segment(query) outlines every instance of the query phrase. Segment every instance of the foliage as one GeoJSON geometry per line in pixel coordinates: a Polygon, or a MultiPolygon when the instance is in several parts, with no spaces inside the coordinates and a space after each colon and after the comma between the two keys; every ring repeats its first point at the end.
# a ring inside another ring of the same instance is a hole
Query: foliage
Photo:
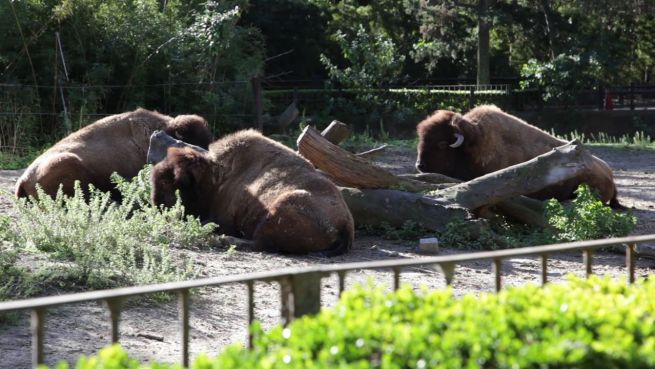
{"type": "Polygon", "coordinates": [[[521,70],[521,76],[524,80],[520,82],[522,88],[534,88],[542,90],[545,100],[553,100],[561,102],[565,104],[572,103],[574,98],[583,90],[590,90],[597,87],[601,69],[599,63],[592,57],[583,58],[577,55],[568,55],[560,54],[552,62],[541,63],[534,59],[529,60],[527,64],[524,64],[521,70]]]}
{"type": "Polygon", "coordinates": [[[410,240],[414,241],[430,233],[430,232],[415,222],[410,220],[406,220],[401,227],[394,227],[387,223],[381,223],[378,227],[366,226],[362,229],[368,234],[376,236],[389,240],[410,240]]]}
{"type": "Polygon", "coordinates": [[[123,202],[118,204],[111,201],[111,194],[102,192],[90,186],[88,190],[83,190],[77,181],[74,195],[69,197],[59,191],[53,199],[38,188],[38,200],[21,198],[15,201],[18,216],[4,231],[3,237],[14,251],[32,253],[36,259],[45,260],[44,270],[34,272],[35,277],[79,287],[97,288],[163,282],[188,278],[194,275],[190,261],[183,255],[174,259],[170,252],[170,247],[187,248],[207,243],[216,225],[211,224],[202,225],[198,219],[184,215],[184,209],[179,201],[171,208],[157,208],[149,204],[149,167],[145,167],[132,182],[115,177],[123,202]]]}
{"type": "Polygon", "coordinates": [[[395,46],[392,40],[384,34],[367,32],[360,24],[356,33],[351,40],[346,33],[339,31],[335,34],[335,38],[341,50],[343,58],[351,65],[344,68],[340,68],[324,54],[321,55],[321,61],[325,66],[331,79],[345,87],[356,88],[370,88],[393,82],[398,77],[404,56],[397,55],[395,46]]]}
{"type": "Polygon", "coordinates": [[[588,185],[583,184],[576,191],[576,198],[572,200],[570,205],[565,207],[554,199],[548,201],[546,207],[546,216],[548,223],[555,229],[554,241],[558,242],[594,239],[603,237],[626,236],[636,226],[636,217],[630,213],[616,212],[601,203],[588,185]]]}
{"type": "Polygon", "coordinates": [[[445,246],[475,249],[496,249],[529,246],[562,242],[586,240],[624,236],[633,230],[636,224],[636,218],[632,213],[614,211],[600,201],[598,195],[585,184],[581,184],[576,191],[576,198],[567,204],[563,204],[554,199],[549,200],[546,205],[545,218],[550,227],[542,230],[511,223],[501,217],[491,220],[485,227],[474,227],[467,221],[459,221],[449,223],[445,232],[440,235],[439,239],[445,246]]]}
{"type": "Polygon", "coordinates": [[[577,139],[584,144],[587,144],[593,146],[602,146],[619,147],[631,149],[651,150],[655,149],[655,140],[643,131],[638,131],[631,135],[625,134],[619,137],[611,136],[605,132],[601,132],[588,134],[575,130],[569,134],[559,135],[552,130],[551,130],[550,134],[565,140],[570,141],[577,139]]]}
{"type": "MultiPolygon", "coordinates": [[[[345,292],[340,301],[334,308],[324,309],[316,316],[298,319],[286,327],[278,326],[265,333],[259,323],[251,328],[255,337],[254,348],[249,350],[238,344],[229,347],[215,359],[202,355],[190,366],[195,369],[224,368],[425,368],[595,368],[649,368],[655,366],[655,307],[651,298],[655,290],[655,281],[649,278],[628,286],[625,282],[593,276],[586,280],[570,276],[565,283],[552,283],[542,287],[531,285],[505,290],[497,294],[484,293],[456,298],[451,290],[429,291],[416,291],[407,285],[392,293],[385,292],[384,287],[370,285],[357,287],[345,292]]],[[[125,352],[116,345],[102,350],[99,355],[79,360],[83,369],[136,368],[141,367],[126,356],[125,352]]],[[[171,368],[167,365],[152,364],[153,368],[171,368]]],[[[69,367],[62,363],[61,369],[69,367]]]]}
{"type": "Polygon", "coordinates": [[[248,79],[261,71],[264,55],[261,35],[257,29],[238,24],[241,15],[248,6],[248,0],[214,1],[149,0],[135,1],[74,0],[54,1],[27,0],[0,3],[0,32],[7,37],[0,38],[0,82],[13,84],[6,89],[12,98],[2,112],[14,112],[22,119],[24,110],[38,115],[26,115],[37,120],[29,135],[21,135],[21,147],[44,143],[89,123],[89,114],[122,112],[139,106],[169,112],[203,112],[217,128],[230,127],[227,116],[241,114],[251,106],[243,104],[251,97],[248,79]],[[66,71],[58,48],[52,47],[56,31],[59,35],[66,71]],[[60,92],[68,105],[69,118],[59,115],[63,110],[60,92]],[[61,93],[58,84],[66,84],[61,93]]]}

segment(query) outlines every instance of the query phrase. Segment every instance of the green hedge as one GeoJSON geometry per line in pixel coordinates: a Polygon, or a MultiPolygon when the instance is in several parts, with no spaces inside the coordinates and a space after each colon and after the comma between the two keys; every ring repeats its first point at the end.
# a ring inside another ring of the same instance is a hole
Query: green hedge
{"type": "MultiPolygon", "coordinates": [[[[450,290],[415,292],[409,285],[392,294],[376,286],[360,287],[347,292],[336,307],[324,310],[316,316],[299,319],[286,328],[280,326],[265,334],[257,324],[253,327],[256,348],[250,352],[238,344],[229,347],[216,359],[201,357],[191,366],[197,369],[220,368],[466,368],[654,368],[655,362],[655,280],[642,281],[633,286],[606,278],[593,277],[587,280],[570,277],[566,283],[550,284],[543,288],[532,285],[512,289],[496,294],[485,293],[455,298],[450,290]]],[[[106,368],[139,368],[138,363],[129,359],[119,347],[111,347],[90,359],[81,359],[79,369],[106,368]],[[120,365],[107,365],[112,360],[120,365]]]]}

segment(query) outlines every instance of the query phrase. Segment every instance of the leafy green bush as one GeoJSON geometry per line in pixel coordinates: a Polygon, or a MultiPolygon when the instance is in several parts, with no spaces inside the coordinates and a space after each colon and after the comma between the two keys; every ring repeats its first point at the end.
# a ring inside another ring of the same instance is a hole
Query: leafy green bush
{"type": "MultiPolygon", "coordinates": [[[[295,321],[287,327],[279,326],[265,333],[259,324],[253,325],[254,349],[249,351],[240,344],[229,346],[218,358],[199,357],[191,367],[196,369],[265,368],[494,368],[558,368],[562,369],[651,368],[655,366],[655,306],[652,297],[655,292],[655,280],[651,279],[632,285],[610,279],[593,276],[588,280],[570,277],[566,283],[549,284],[542,288],[532,285],[506,290],[496,294],[485,293],[455,298],[451,290],[430,291],[422,290],[418,292],[407,286],[388,294],[379,286],[358,287],[346,292],[335,308],[325,309],[315,317],[305,317],[295,321]]],[[[80,360],[82,369],[118,368],[139,368],[120,348],[114,346],[104,350],[97,356],[80,360]]]]}
{"type": "Polygon", "coordinates": [[[546,207],[546,218],[555,231],[553,236],[555,242],[595,239],[604,237],[624,236],[634,229],[636,222],[636,217],[629,213],[616,212],[604,205],[587,185],[583,184],[576,191],[576,197],[569,206],[564,206],[552,198],[548,201],[546,207]]]}
{"type": "Polygon", "coordinates": [[[154,283],[188,278],[193,275],[190,261],[183,256],[174,259],[169,250],[170,246],[183,248],[201,245],[208,242],[216,225],[211,224],[202,225],[198,219],[184,215],[184,209],[180,202],[168,209],[154,207],[149,204],[149,167],[145,167],[134,180],[130,181],[115,177],[118,189],[123,197],[123,202],[119,204],[111,201],[109,193],[102,192],[92,187],[86,192],[76,183],[74,196],[69,197],[59,191],[54,199],[39,190],[39,200],[17,199],[15,204],[18,214],[14,222],[6,227],[2,235],[6,242],[15,250],[34,253],[38,259],[46,259],[48,272],[38,271],[33,274],[46,278],[57,276],[77,287],[103,288],[115,286],[154,283]]]}
{"type": "Polygon", "coordinates": [[[590,189],[588,185],[582,183],[576,191],[577,197],[569,203],[561,203],[554,199],[549,200],[546,205],[545,218],[550,227],[545,229],[537,229],[526,226],[511,223],[503,218],[493,219],[488,222],[488,227],[472,227],[467,220],[449,223],[439,238],[444,245],[451,247],[460,247],[472,249],[494,249],[529,246],[534,245],[625,236],[634,229],[637,220],[635,216],[628,212],[618,212],[603,204],[596,193],[590,189]]]}
{"type": "Polygon", "coordinates": [[[560,54],[553,61],[547,62],[542,62],[532,59],[522,66],[521,73],[522,80],[520,84],[522,88],[538,88],[542,90],[544,99],[558,101],[565,104],[573,103],[575,98],[582,90],[595,88],[598,83],[599,77],[602,70],[601,66],[598,61],[594,56],[590,55],[585,56],[560,54]]]}

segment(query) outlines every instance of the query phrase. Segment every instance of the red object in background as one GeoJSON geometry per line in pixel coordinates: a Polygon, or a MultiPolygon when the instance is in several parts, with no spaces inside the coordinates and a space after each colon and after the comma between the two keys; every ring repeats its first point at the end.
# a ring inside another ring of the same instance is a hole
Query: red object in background
{"type": "Polygon", "coordinates": [[[613,98],[610,92],[606,92],[604,102],[604,109],[607,110],[613,110],[613,98]]]}

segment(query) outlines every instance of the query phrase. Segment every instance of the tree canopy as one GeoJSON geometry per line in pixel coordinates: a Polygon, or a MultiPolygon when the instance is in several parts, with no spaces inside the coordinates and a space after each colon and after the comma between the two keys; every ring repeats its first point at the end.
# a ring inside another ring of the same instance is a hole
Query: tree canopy
{"type": "Polygon", "coordinates": [[[94,112],[118,112],[140,105],[167,111],[205,111],[204,105],[211,101],[211,114],[238,117],[249,114],[249,80],[255,76],[266,77],[268,81],[312,80],[322,84],[326,79],[341,87],[409,86],[426,82],[445,84],[455,81],[481,82],[513,80],[527,87],[551,88],[548,96],[558,97],[576,87],[652,83],[655,71],[655,0],[274,0],[27,0],[0,2],[0,83],[34,87],[36,93],[24,94],[5,89],[1,110],[16,110],[8,101],[31,99],[51,111],[60,103],[58,86],[89,86],[84,91],[68,90],[69,104],[94,112]],[[185,84],[204,84],[201,90],[182,89],[185,84]],[[219,83],[232,83],[218,88],[219,83]]]}

